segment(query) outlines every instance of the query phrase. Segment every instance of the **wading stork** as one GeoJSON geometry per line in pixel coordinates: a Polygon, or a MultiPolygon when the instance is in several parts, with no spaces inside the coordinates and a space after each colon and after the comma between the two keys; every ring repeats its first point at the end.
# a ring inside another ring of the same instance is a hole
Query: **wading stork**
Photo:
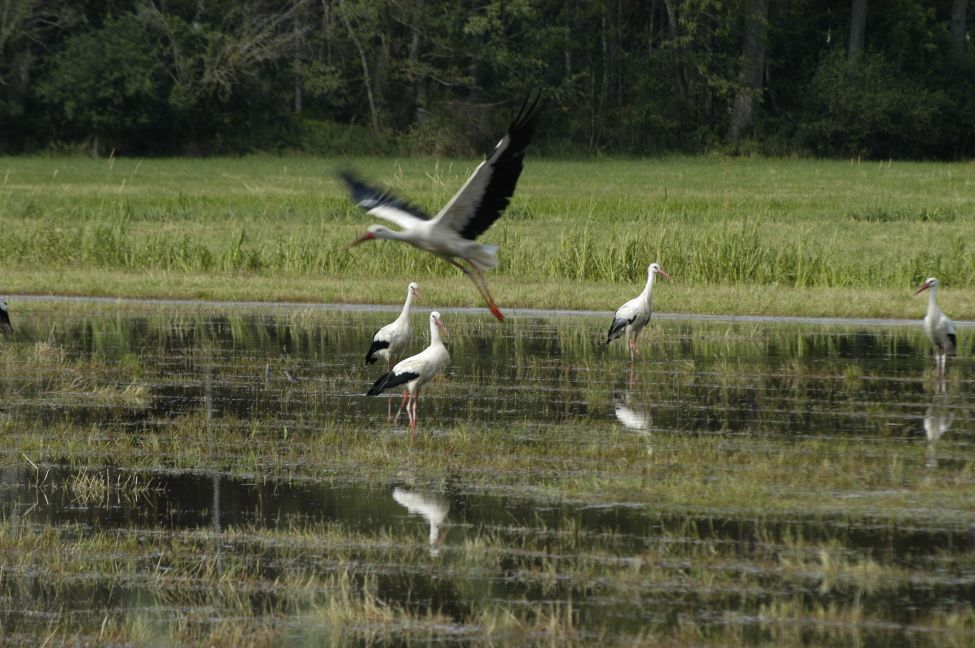
{"type": "Polygon", "coordinates": [[[636,344],[638,335],[649,322],[652,314],[652,291],[656,275],[658,274],[667,279],[671,279],[670,275],[664,271],[658,263],[651,263],[647,270],[647,283],[642,293],[624,304],[617,310],[607,335],[606,344],[626,333],[632,361],[636,354],[640,354],[636,344]]]}
{"type": "Polygon", "coordinates": [[[8,305],[4,298],[0,298],[0,334],[7,335],[12,334],[13,330],[10,322],[8,310],[8,305]]]}
{"type": "Polygon", "coordinates": [[[441,331],[446,332],[446,328],[442,322],[439,312],[435,311],[430,314],[430,331],[431,341],[429,346],[421,352],[398,363],[394,367],[375,382],[366,395],[375,396],[390,388],[405,385],[404,404],[407,410],[411,434],[415,437],[417,425],[417,405],[423,386],[450,364],[450,356],[441,338],[441,331]]]}
{"type": "Polygon", "coordinates": [[[401,229],[394,231],[380,225],[370,225],[363,236],[353,242],[353,246],[374,239],[399,240],[432,253],[459,268],[472,280],[494,316],[501,322],[505,319],[489,292],[483,271],[497,267],[497,246],[477,243],[475,239],[491,226],[508,205],[522,171],[525,152],[535,131],[540,96],[531,101],[526,100],[517,116],[511,123],[506,134],[476,169],[460,189],[434,217],[385,190],[368,185],[350,172],[344,171],[339,174],[347,186],[354,201],[370,215],[392,222],[401,229]]]}
{"type": "Polygon", "coordinates": [[[942,311],[936,301],[937,290],[940,284],[936,278],[930,277],[914,292],[915,296],[925,290],[930,290],[929,296],[928,309],[923,321],[924,330],[935,349],[936,369],[940,375],[945,375],[946,356],[950,353],[954,353],[957,347],[957,338],[954,324],[942,311]]]}
{"type": "Polygon", "coordinates": [[[412,339],[412,332],[410,318],[414,298],[420,296],[418,283],[413,282],[408,285],[407,297],[399,317],[391,323],[381,328],[374,334],[371,346],[366,355],[365,364],[372,364],[382,357],[386,360],[388,372],[393,362],[398,362],[401,355],[407,348],[412,339]]]}

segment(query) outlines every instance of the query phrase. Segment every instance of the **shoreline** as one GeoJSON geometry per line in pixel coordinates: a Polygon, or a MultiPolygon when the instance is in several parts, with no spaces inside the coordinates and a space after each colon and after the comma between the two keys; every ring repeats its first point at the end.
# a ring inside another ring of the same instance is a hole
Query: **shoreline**
{"type": "MultiPolygon", "coordinates": [[[[232,300],[118,297],[64,295],[14,294],[7,297],[20,301],[39,303],[82,303],[160,306],[191,306],[207,308],[244,308],[302,309],[345,312],[398,312],[402,310],[402,304],[373,304],[282,301],[232,300]]],[[[724,315],[669,312],[653,312],[654,320],[728,323],[805,324],[819,326],[872,326],[893,327],[922,326],[922,318],[913,319],[895,318],[859,318],[728,314],[724,315]]],[[[510,318],[527,317],[540,318],[551,317],[571,318],[588,317],[597,318],[612,317],[613,311],[569,309],[507,308],[503,312],[510,318]]],[[[435,309],[450,313],[474,314],[488,311],[483,307],[457,307],[443,306],[435,309]]],[[[975,320],[953,320],[957,328],[975,328],[975,320]]],[[[427,306],[416,306],[416,312],[430,312],[436,308],[427,306]]]]}

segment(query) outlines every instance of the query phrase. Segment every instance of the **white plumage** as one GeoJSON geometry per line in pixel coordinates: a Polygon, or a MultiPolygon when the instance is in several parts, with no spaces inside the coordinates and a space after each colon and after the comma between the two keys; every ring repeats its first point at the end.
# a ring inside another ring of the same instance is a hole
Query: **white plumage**
{"type": "Polygon", "coordinates": [[[414,282],[409,284],[405,303],[399,316],[391,323],[381,328],[374,334],[371,346],[366,355],[365,361],[368,365],[380,359],[386,359],[388,371],[393,361],[398,361],[401,355],[407,348],[412,340],[412,331],[410,317],[414,298],[419,296],[419,285],[414,282]]]}
{"type": "Polygon", "coordinates": [[[630,396],[628,392],[621,398],[617,398],[614,403],[615,413],[617,420],[625,427],[636,432],[644,441],[648,457],[652,455],[652,451],[651,416],[647,412],[635,408],[630,405],[630,396]]]}
{"type": "Polygon", "coordinates": [[[432,253],[459,268],[472,280],[495,317],[502,322],[504,318],[489,292],[483,272],[497,266],[497,246],[477,243],[475,239],[493,224],[509,203],[522,170],[525,151],[534,133],[539,101],[537,97],[533,103],[526,102],[504,136],[458,191],[433,219],[418,208],[384,190],[367,185],[350,172],[339,173],[351,192],[354,201],[370,215],[392,222],[402,230],[394,231],[380,225],[371,225],[363,236],[356,240],[352,245],[375,239],[399,240],[432,253]]]}
{"type": "Polygon", "coordinates": [[[429,346],[421,352],[398,363],[392,369],[377,380],[366,394],[370,396],[379,395],[383,390],[398,386],[405,385],[404,402],[410,421],[411,432],[415,434],[417,423],[417,405],[423,386],[450,364],[450,355],[442,341],[441,330],[446,331],[439,312],[435,311],[430,314],[430,331],[431,341],[429,346]]]}
{"type": "Polygon", "coordinates": [[[658,263],[651,263],[647,270],[647,283],[642,293],[624,304],[617,310],[607,335],[606,344],[625,334],[627,336],[631,359],[639,352],[636,343],[639,334],[650,321],[652,314],[652,293],[655,277],[658,274],[668,279],[672,278],[661,267],[658,263]]]}
{"type": "Polygon", "coordinates": [[[419,515],[426,519],[430,526],[429,537],[430,550],[432,555],[439,555],[439,546],[442,542],[443,538],[440,534],[441,527],[446,520],[450,509],[450,501],[443,497],[405,490],[400,488],[394,488],[393,497],[396,502],[405,507],[410,514],[419,515]]]}
{"type": "Polygon", "coordinates": [[[915,295],[925,290],[930,290],[929,295],[928,309],[923,321],[924,330],[935,349],[936,369],[940,375],[944,375],[946,364],[946,355],[954,353],[957,347],[957,338],[954,323],[942,311],[936,301],[937,290],[940,284],[936,278],[930,277],[915,291],[915,295]]]}
{"type": "MultiPolygon", "coordinates": [[[[951,410],[946,392],[942,392],[933,398],[924,415],[923,425],[928,442],[928,455],[927,466],[931,468],[938,466],[936,444],[949,430],[955,419],[955,413],[951,410]]],[[[944,389],[943,381],[940,388],[944,389]]]]}

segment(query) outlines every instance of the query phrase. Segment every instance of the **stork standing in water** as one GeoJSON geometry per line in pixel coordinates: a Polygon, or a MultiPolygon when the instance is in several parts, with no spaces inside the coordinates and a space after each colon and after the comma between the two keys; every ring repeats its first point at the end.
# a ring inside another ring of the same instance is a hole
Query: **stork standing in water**
{"type": "Polygon", "coordinates": [[[607,335],[607,344],[626,333],[632,361],[640,352],[636,344],[639,333],[650,321],[652,313],[652,291],[656,275],[659,274],[670,281],[670,275],[664,271],[658,263],[651,263],[648,267],[647,272],[648,276],[646,286],[640,295],[624,304],[617,310],[607,335]]]}
{"type": "Polygon", "coordinates": [[[10,322],[8,310],[8,305],[4,298],[0,298],[0,334],[7,335],[12,334],[13,330],[10,322]]]}
{"type": "Polygon", "coordinates": [[[479,244],[474,240],[494,223],[509,203],[522,170],[525,151],[534,133],[540,96],[526,102],[504,136],[447,204],[432,218],[422,210],[396,197],[387,191],[367,185],[350,172],[340,173],[355,202],[370,215],[389,221],[401,228],[397,232],[380,225],[370,225],[365,234],[351,244],[356,245],[374,239],[399,240],[430,252],[459,268],[472,280],[494,316],[500,321],[505,320],[488,289],[483,271],[497,267],[497,246],[479,244]]]}
{"type": "Polygon", "coordinates": [[[398,363],[388,372],[379,378],[367,392],[367,396],[377,396],[384,390],[402,385],[406,387],[404,402],[408,415],[411,434],[415,437],[417,425],[417,405],[422,389],[427,382],[449,365],[450,356],[441,338],[441,331],[447,333],[439,312],[435,311],[430,314],[430,327],[431,343],[425,350],[398,363]]]}
{"type": "Polygon", "coordinates": [[[925,290],[930,290],[927,313],[923,320],[924,330],[935,349],[936,368],[941,376],[945,374],[946,356],[950,353],[954,353],[957,347],[957,338],[954,324],[942,311],[936,301],[937,290],[940,284],[936,278],[930,277],[914,292],[915,296],[925,290]]]}
{"type": "Polygon", "coordinates": [[[366,364],[372,364],[381,358],[385,358],[388,372],[393,362],[398,362],[401,355],[408,346],[412,339],[412,332],[410,318],[414,298],[420,296],[418,283],[413,282],[408,285],[407,297],[399,317],[391,323],[381,328],[374,334],[371,346],[365,357],[366,364]]]}

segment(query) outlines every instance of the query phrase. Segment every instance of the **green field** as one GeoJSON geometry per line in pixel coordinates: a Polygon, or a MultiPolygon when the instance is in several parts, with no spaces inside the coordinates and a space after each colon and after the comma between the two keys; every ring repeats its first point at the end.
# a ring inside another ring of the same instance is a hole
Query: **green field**
{"type": "MultiPolygon", "coordinates": [[[[967,164],[704,158],[675,157],[646,160],[556,161],[529,157],[513,204],[483,240],[501,245],[501,266],[490,275],[492,289],[501,307],[613,309],[640,289],[648,262],[658,259],[676,281],[657,292],[656,309],[669,312],[900,317],[921,317],[923,298],[911,299],[912,288],[930,274],[942,279],[942,307],[956,319],[975,317],[975,258],[970,237],[975,223],[975,165],[967,164]]],[[[422,282],[430,304],[453,306],[480,304],[475,289],[445,263],[399,243],[387,242],[346,249],[372,220],[352,206],[333,173],[348,165],[434,212],[464,180],[476,160],[392,159],[355,160],[250,157],[188,160],[158,159],[0,158],[0,235],[4,242],[3,294],[52,293],[88,295],[351,302],[398,302],[408,279],[422,282]]]]}

